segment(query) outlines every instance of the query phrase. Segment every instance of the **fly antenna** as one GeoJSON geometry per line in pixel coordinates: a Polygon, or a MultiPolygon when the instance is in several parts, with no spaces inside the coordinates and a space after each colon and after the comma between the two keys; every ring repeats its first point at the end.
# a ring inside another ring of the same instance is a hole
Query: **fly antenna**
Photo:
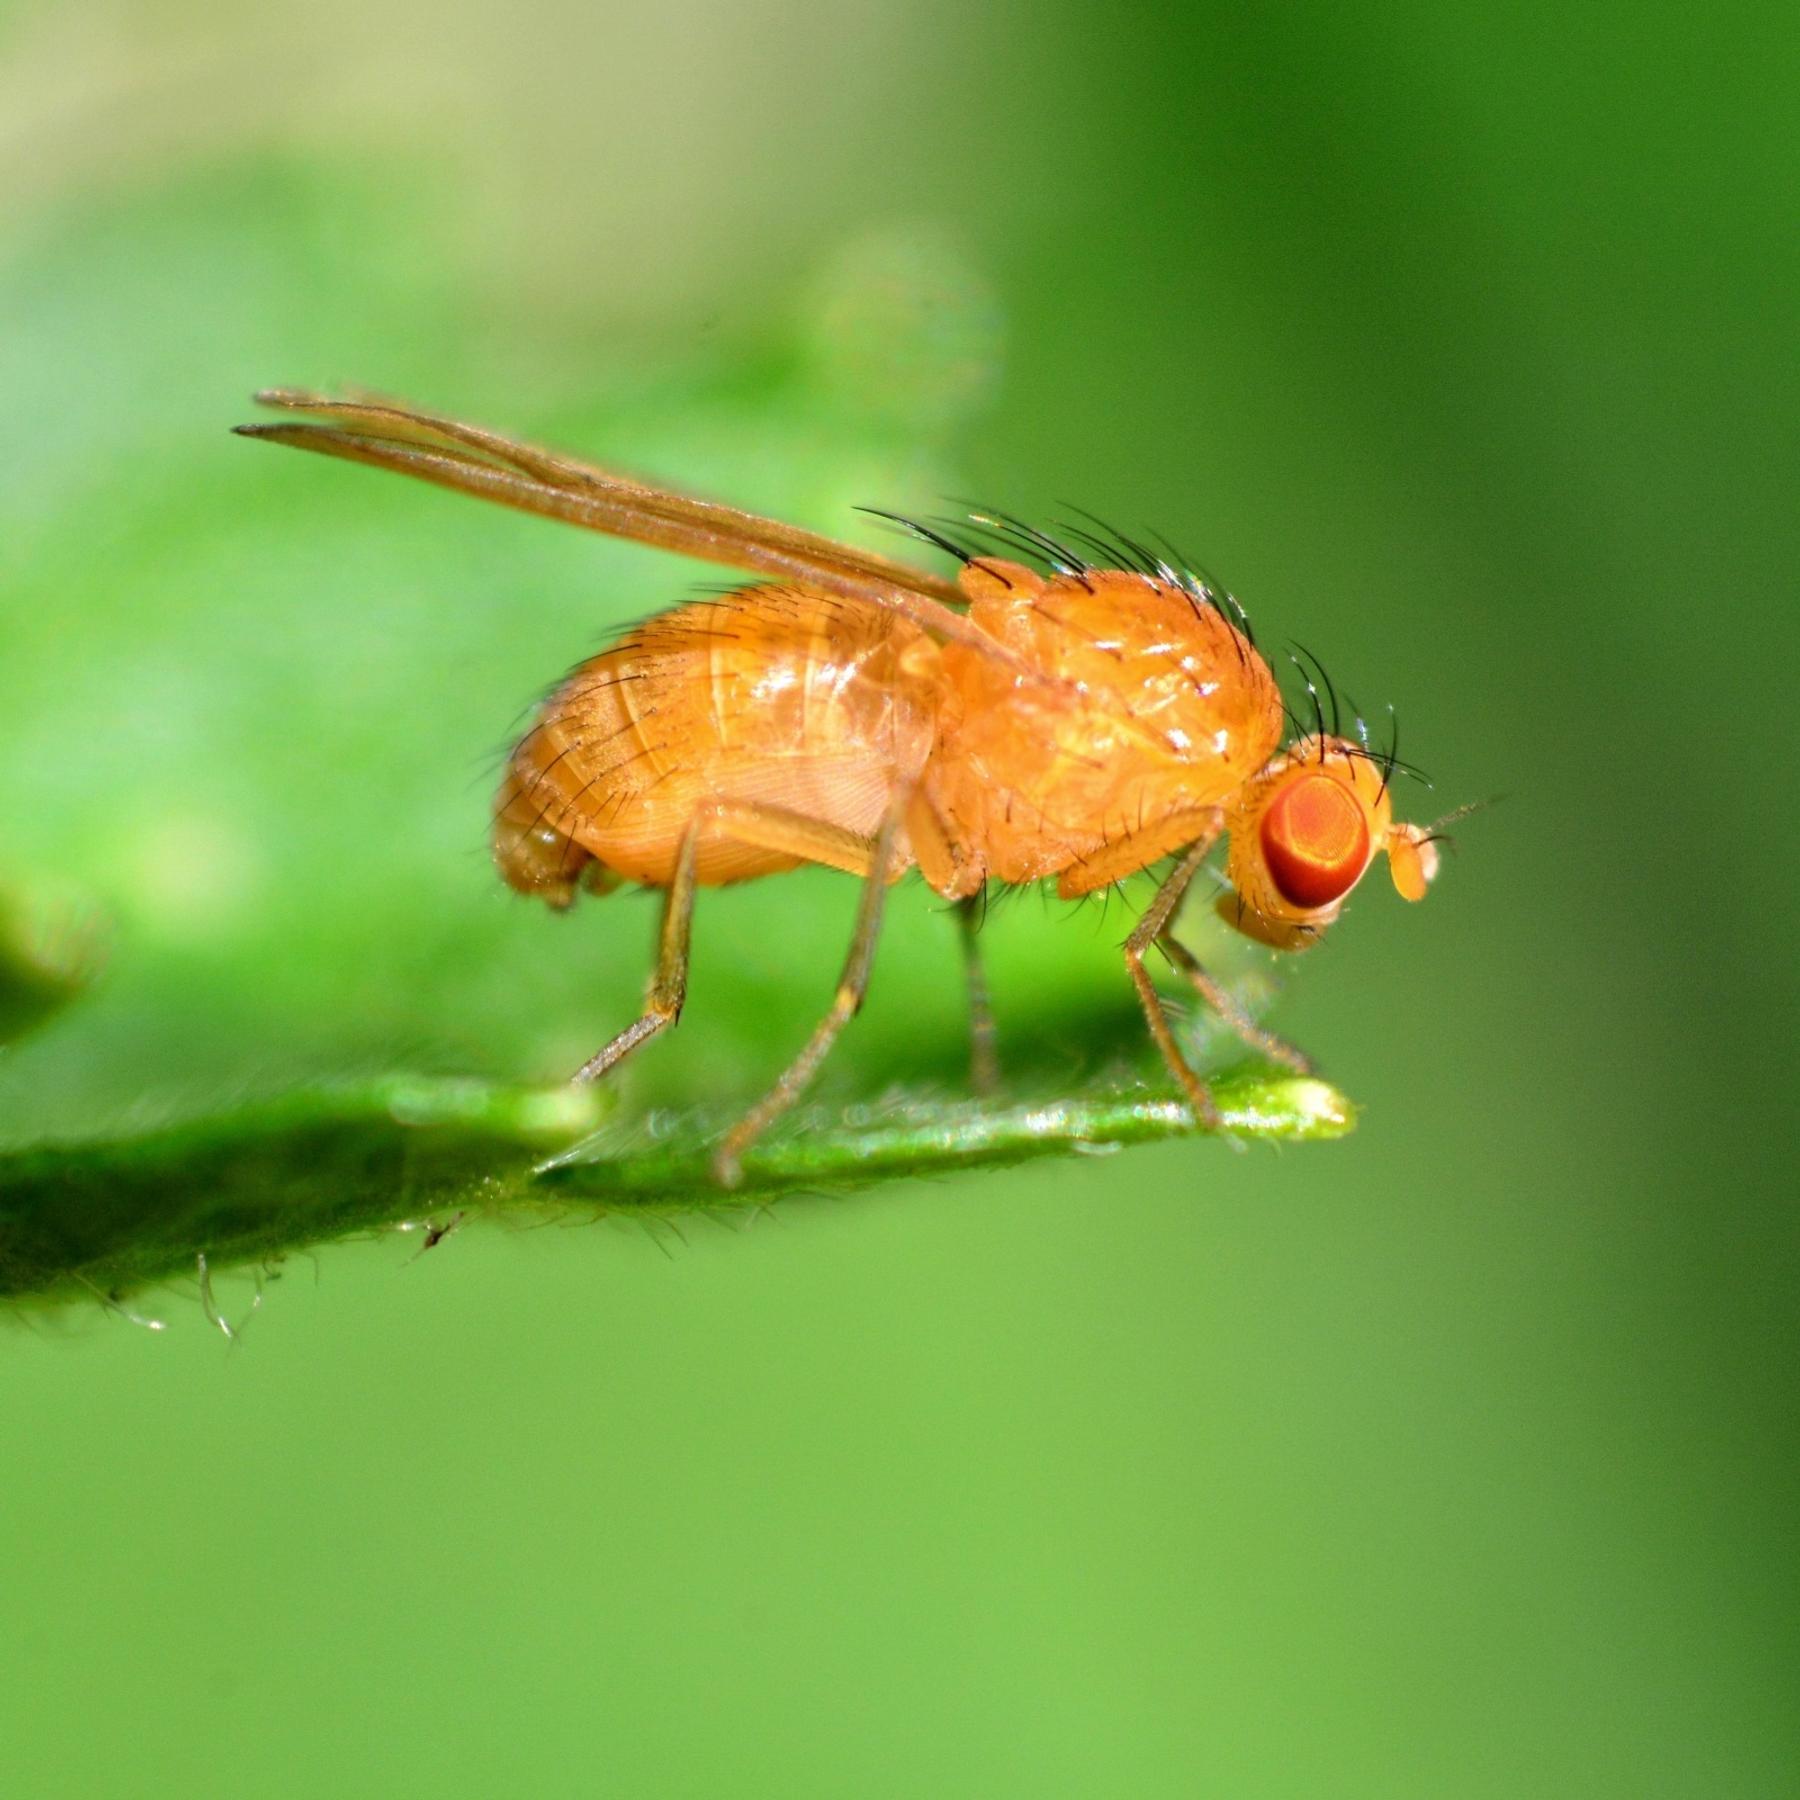
{"type": "Polygon", "coordinates": [[[1498,794],[1464,804],[1454,809],[1424,828],[1423,842],[1441,843],[1448,849],[1455,850],[1456,840],[1444,829],[1476,813],[1497,805],[1508,797],[1504,794],[1498,794]]]}

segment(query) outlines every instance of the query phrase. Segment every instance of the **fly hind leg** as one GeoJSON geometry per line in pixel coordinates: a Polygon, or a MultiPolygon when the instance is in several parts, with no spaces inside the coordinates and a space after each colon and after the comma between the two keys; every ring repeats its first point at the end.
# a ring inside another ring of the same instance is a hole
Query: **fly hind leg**
{"type": "Polygon", "coordinates": [[[735,1187],[741,1178],[741,1158],[761,1134],[795,1102],[822,1063],[844,1027],[860,1008],[866,991],[882,920],[886,891],[892,877],[896,845],[909,796],[903,793],[890,805],[875,843],[870,847],[862,895],[847,957],[833,1002],[804,1047],[765,1096],[728,1131],[715,1153],[712,1172],[722,1187],[735,1187]]]}
{"type": "Polygon", "coordinates": [[[571,1079],[576,1083],[596,1081],[605,1075],[637,1047],[677,1021],[684,1005],[689,956],[697,848],[705,820],[697,815],[682,836],[671,881],[665,891],[656,965],[643,1014],[586,1062],[571,1079]]]}
{"type": "Polygon", "coordinates": [[[762,803],[713,801],[700,808],[682,836],[664,902],[656,968],[643,1014],[585,1063],[572,1079],[580,1083],[602,1078],[640,1045],[677,1021],[684,1004],[698,851],[703,840],[724,838],[867,877],[855,937],[832,1011],[769,1095],[731,1129],[715,1158],[714,1172],[723,1185],[735,1185],[742,1152],[797,1096],[860,1001],[866,985],[886,887],[896,873],[896,847],[904,809],[904,794],[890,810],[875,842],[842,828],[762,803]]]}

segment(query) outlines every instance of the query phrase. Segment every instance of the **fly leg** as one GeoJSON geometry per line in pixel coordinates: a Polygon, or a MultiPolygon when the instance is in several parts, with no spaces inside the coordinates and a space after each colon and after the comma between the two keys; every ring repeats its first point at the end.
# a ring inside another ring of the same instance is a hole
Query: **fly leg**
{"type": "Polygon", "coordinates": [[[972,1091],[984,1098],[994,1093],[1000,1083],[995,1028],[981,956],[978,936],[984,904],[979,894],[956,901],[959,932],[964,959],[970,1018],[970,1076],[972,1091]]]}
{"type": "Polygon", "coordinates": [[[678,1019],[685,1000],[695,879],[696,855],[704,820],[698,815],[689,825],[680,842],[674,872],[665,893],[656,965],[643,1014],[586,1062],[571,1079],[577,1083],[599,1080],[635,1049],[678,1019]]]}
{"type": "Polygon", "coordinates": [[[741,1157],[771,1123],[792,1106],[864,999],[883,914],[897,839],[910,795],[902,792],[889,807],[873,848],[849,950],[833,1002],[805,1045],[767,1094],[728,1131],[713,1158],[713,1175],[723,1187],[735,1187],[741,1177],[741,1157]]]}
{"type": "Polygon", "coordinates": [[[832,825],[806,819],[775,807],[747,802],[711,802],[698,810],[682,836],[664,902],[656,967],[643,1014],[584,1064],[571,1079],[578,1083],[600,1079],[643,1043],[677,1021],[685,999],[698,847],[704,838],[723,837],[782,852],[853,873],[867,872],[870,842],[832,825]]]}
{"type": "Polygon", "coordinates": [[[1204,862],[1218,833],[1216,827],[1186,850],[1170,875],[1163,882],[1123,947],[1128,971],[1139,995],[1149,1029],[1167,1067],[1185,1093],[1199,1125],[1218,1130],[1223,1122],[1206,1084],[1190,1066],[1177,1043],[1163,1003],[1144,965],[1144,951],[1163,935],[1185,891],[1204,862]]]}
{"type": "Polygon", "coordinates": [[[1204,1003],[1221,1018],[1246,1044],[1270,1060],[1303,1075],[1313,1074],[1313,1065],[1302,1051],[1258,1025],[1231,992],[1209,975],[1190,950],[1174,937],[1172,924],[1165,927],[1155,940],[1177,970],[1187,979],[1204,1003]]]}
{"type": "Polygon", "coordinates": [[[994,1025],[977,935],[985,915],[986,866],[953,840],[924,792],[916,792],[908,804],[905,817],[910,844],[925,884],[955,903],[969,1002],[971,1087],[976,1095],[985,1097],[997,1089],[999,1076],[994,1025]]]}

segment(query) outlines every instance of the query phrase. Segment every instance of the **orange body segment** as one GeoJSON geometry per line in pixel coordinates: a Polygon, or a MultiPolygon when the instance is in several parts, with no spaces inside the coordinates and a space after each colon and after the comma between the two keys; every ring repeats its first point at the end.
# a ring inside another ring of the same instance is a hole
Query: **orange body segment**
{"type": "MultiPolygon", "coordinates": [[[[866,862],[856,846],[872,841],[896,785],[915,784],[932,747],[941,651],[916,625],[879,609],[802,589],[760,588],[661,614],[576,670],[554,691],[512,755],[496,805],[493,848],[501,873],[511,886],[566,905],[589,862],[628,881],[664,887],[672,878],[682,834],[704,803],[750,803],[836,828],[848,840],[835,865],[859,873],[866,862]]],[[[700,843],[694,877],[700,885],[719,885],[794,868],[799,856],[721,838],[700,843]]],[[[913,861],[909,846],[897,851],[896,873],[913,861]]]]}
{"type": "MultiPolygon", "coordinates": [[[[1022,568],[1005,564],[1008,584],[980,580],[969,619],[1038,675],[958,642],[940,646],[905,618],[804,588],[755,588],[660,615],[578,669],[556,689],[514,752],[496,805],[495,856],[510,885],[566,905],[588,863],[626,881],[667,886],[683,831],[704,803],[752,801],[870,841],[894,792],[919,790],[894,855],[896,873],[918,862],[939,892],[964,897],[992,878],[1010,884],[1059,875],[1066,895],[1116,880],[1195,841],[1195,824],[1262,767],[1280,734],[1280,700],[1266,666],[1232,625],[1181,589],[1122,571],[1047,582],[1022,568]]],[[[798,858],[766,847],[720,841],[700,844],[694,877],[700,886],[748,879],[794,867],[798,858]]]]}
{"type": "Polygon", "coordinates": [[[1047,581],[1021,566],[1007,564],[1003,586],[986,571],[972,582],[971,620],[1049,679],[1032,682],[964,644],[944,647],[945,696],[939,744],[925,781],[933,806],[967,845],[970,882],[991,878],[1009,884],[1062,875],[1064,892],[1084,892],[1083,866],[1106,867],[1095,886],[1117,879],[1192,842],[1194,834],[1163,842],[1156,827],[1215,807],[1261,767],[1281,737],[1281,701],[1266,665],[1224,616],[1178,585],[1131,572],[1092,570],[1047,581]],[[1129,840],[1143,840],[1145,854],[1133,861],[1114,852],[1129,840]]]}

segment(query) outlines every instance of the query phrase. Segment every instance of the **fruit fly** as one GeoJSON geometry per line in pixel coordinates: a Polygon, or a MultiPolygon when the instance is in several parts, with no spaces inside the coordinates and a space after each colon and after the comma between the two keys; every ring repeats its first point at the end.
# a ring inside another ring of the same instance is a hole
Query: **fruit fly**
{"type": "Polygon", "coordinates": [[[1222,916],[1250,936],[1289,952],[1315,942],[1379,854],[1403,898],[1423,899],[1438,867],[1433,832],[1392,817],[1394,757],[1342,733],[1321,704],[1282,748],[1288,714],[1240,606],[1213,585],[1131,540],[1068,526],[1059,538],[1002,514],[974,513],[956,525],[891,518],[959,563],[954,580],[720,504],[666,491],[461,422],[377,400],[275,389],[260,402],[306,418],[239,428],[244,434],[396,471],[531,512],[752,573],[756,583],[657,614],[565,678],[512,750],[493,812],[493,857],[507,884],[558,909],[629,882],[663,892],[657,955],[644,1012],[577,1070],[576,1082],[599,1079],[682,1013],[695,890],[819,864],[860,878],[862,899],[831,1008],[771,1090],[724,1135],[713,1164],[721,1183],[736,1184],[745,1150],[800,1094],[864,998],[888,886],[911,868],[958,909],[969,970],[976,1087],[993,1084],[992,1029],[973,938],[985,886],[1054,880],[1060,898],[1078,898],[1173,858],[1123,950],[1153,1041],[1200,1123],[1220,1123],[1209,1089],[1182,1052],[1144,961],[1152,946],[1252,1047],[1300,1071],[1305,1058],[1258,1026],[1172,934],[1179,903],[1219,839],[1229,839],[1222,916]]]}

